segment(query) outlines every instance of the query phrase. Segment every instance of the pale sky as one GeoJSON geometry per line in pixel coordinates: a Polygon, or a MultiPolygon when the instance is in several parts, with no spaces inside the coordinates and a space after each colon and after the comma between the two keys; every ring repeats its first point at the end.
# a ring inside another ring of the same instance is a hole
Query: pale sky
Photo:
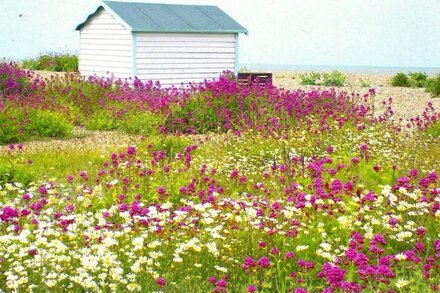
{"type": "MultiPolygon", "coordinates": [[[[239,63],[314,65],[392,66],[407,67],[440,67],[440,0],[204,0],[183,1],[179,0],[147,0],[139,2],[216,5],[249,30],[249,35],[240,34],[239,49],[239,63]]],[[[36,56],[41,52],[78,52],[79,44],[79,34],[74,29],[76,25],[84,20],[99,4],[99,0],[0,0],[0,57],[19,59],[36,56]]]]}

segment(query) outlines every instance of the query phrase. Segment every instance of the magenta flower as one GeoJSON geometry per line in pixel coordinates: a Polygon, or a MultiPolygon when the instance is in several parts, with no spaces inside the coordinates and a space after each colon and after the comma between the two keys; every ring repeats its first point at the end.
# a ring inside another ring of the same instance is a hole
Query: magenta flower
{"type": "Polygon", "coordinates": [[[265,257],[261,257],[257,262],[258,266],[262,267],[263,268],[267,268],[271,266],[271,262],[270,262],[269,258],[265,257]]]}
{"type": "Polygon", "coordinates": [[[247,288],[247,292],[252,293],[256,291],[256,286],[254,285],[249,285],[247,288]]]}
{"type": "Polygon", "coordinates": [[[216,282],[216,286],[219,287],[224,288],[228,286],[226,285],[228,285],[226,280],[222,279],[220,279],[216,282]]]}
{"type": "Polygon", "coordinates": [[[165,187],[161,186],[160,185],[157,189],[157,193],[162,195],[162,193],[163,195],[166,191],[165,187]]]}
{"type": "Polygon", "coordinates": [[[161,287],[162,287],[166,285],[166,282],[165,278],[161,277],[156,280],[156,284],[161,287]]]}

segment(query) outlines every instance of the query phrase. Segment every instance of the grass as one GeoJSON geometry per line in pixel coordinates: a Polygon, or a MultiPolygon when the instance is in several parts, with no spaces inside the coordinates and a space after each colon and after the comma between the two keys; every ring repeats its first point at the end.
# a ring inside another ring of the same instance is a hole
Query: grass
{"type": "MultiPolygon", "coordinates": [[[[266,84],[241,87],[227,77],[186,91],[162,90],[148,84],[127,85],[102,79],[70,80],[52,79],[43,86],[32,82],[25,95],[19,86],[12,87],[3,121],[4,126],[51,131],[66,122],[73,127],[73,138],[55,139],[43,131],[34,135],[43,140],[3,146],[0,161],[0,290],[19,291],[31,289],[35,292],[59,291],[80,292],[98,290],[124,292],[136,291],[191,292],[319,292],[325,290],[348,292],[401,290],[433,292],[440,277],[435,258],[440,251],[438,197],[440,160],[437,113],[413,119],[414,127],[403,131],[385,113],[380,117],[374,116],[369,100],[374,98],[372,90],[362,96],[335,90],[283,91],[266,84]],[[12,115],[11,107],[24,116],[19,119],[12,115]],[[100,130],[91,132],[86,127],[100,130]]],[[[337,74],[327,79],[341,80],[337,74]]]]}

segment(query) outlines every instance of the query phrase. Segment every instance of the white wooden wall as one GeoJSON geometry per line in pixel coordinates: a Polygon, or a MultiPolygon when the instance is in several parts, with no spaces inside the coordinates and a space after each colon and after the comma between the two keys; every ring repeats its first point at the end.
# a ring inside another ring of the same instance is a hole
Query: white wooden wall
{"type": "Polygon", "coordinates": [[[92,17],[80,31],[80,43],[79,66],[79,70],[82,75],[91,75],[96,74],[99,76],[109,76],[107,72],[113,73],[116,78],[127,78],[132,76],[132,64],[133,60],[132,55],[132,34],[109,13],[103,9],[92,17]]]}
{"type": "Polygon", "coordinates": [[[182,83],[195,82],[201,82],[205,79],[217,78],[223,71],[228,70],[234,72],[235,52],[235,34],[213,34],[191,33],[135,33],[136,49],[136,76],[142,80],[159,80],[163,86],[175,85],[178,86],[182,83]]]}

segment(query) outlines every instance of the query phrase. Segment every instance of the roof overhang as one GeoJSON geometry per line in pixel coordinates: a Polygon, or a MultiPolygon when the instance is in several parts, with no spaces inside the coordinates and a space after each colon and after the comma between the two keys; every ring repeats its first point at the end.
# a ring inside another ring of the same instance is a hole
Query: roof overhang
{"type": "Polygon", "coordinates": [[[110,14],[125,27],[128,31],[132,32],[133,30],[131,26],[129,25],[107,5],[103,2],[102,3],[94,12],[90,13],[87,17],[83,22],[76,26],[75,30],[81,30],[86,24],[89,20],[101,11],[104,10],[110,14]]]}
{"type": "Polygon", "coordinates": [[[75,30],[80,30],[86,25],[88,21],[100,12],[104,10],[111,15],[126,28],[129,32],[138,33],[144,33],[142,32],[151,33],[210,33],[219,33],[217,34],[226,33],[243,33],[247,36],[249,34],[247,29],[243,28],[244,29],[232,29],[234,30],[220,29],[219,30],[213,29],[205,30],[193,29],[165,30],[157,29],[153,30],[149,29],[135,28],[132,27],[125,21],[113,10],[103,1],[94,12],[90,13],[84,21],[76,26],[75,30]]]}

